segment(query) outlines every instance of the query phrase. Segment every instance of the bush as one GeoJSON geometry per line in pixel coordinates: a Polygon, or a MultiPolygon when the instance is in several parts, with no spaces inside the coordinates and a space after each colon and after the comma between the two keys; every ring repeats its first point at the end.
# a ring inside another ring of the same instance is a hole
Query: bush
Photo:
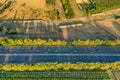
{"type": "Polygon", "coordinates": [[[46,4],[49,5],[54,5],[55,4],[55,0],[46,0],[46,4]]]}
{"type": "Polygon", "coordinates": [[[3,29],[3,31],[7,34],[9,32],[8,28],[4,26],[3,29]]]}
{"type": "Polygon", "coordinates": [[[74,13],[71,6],[69,2],[69,0],[61,0],[62,4],[63,4],[63,8],[65,13],[66,18],[69,19],[74,18],[74,13]]]}

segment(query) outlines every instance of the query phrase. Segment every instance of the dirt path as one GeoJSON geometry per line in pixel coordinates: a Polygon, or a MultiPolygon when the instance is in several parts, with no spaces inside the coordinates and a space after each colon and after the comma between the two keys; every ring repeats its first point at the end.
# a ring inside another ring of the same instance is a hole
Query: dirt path
{"type": "Polygon", "coordinates": [[[83,16],[83,14],[80,10],[76,2],[76,0],[69,0],[73,10],[75,14],[75,18],[78,18],[83,16]]]}

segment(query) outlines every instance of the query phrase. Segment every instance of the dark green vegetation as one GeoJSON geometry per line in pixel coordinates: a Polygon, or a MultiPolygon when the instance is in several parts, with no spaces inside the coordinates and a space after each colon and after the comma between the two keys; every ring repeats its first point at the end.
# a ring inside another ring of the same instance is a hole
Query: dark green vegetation
{"type": "Polygon", "coordinates": [[[79,4],[82,6],[82,10],[86,13],[89,14],[93,14],[100,13],[105,11],[114,9],[119,8],[120,8],[120,0],[90,0],[90,3],[79,4]]]}
{"type": "Polygon", "coordinates": [[[49,5],[50,5],[53,4],[51,5],[55,4],[55,1],[54,0],[46,0],[46,4],[49,5]]]}
{"type": "Polygon", "coordinates": [[[0,71],[0,79],[5,80],[15,80],[13,79],[18,80],[34,80],[32,79],[39,80],[89,80],[87,79],[92,80],[111,80],[109,76],[106,71],[22,71],[24,72],[16,71],[0,71]]]}
{"type": "Polygon", "coordinates": [[[85,63],[81,62],[73,63],[68,62],[66,63],[67,62],[63,63],[56,63],[58,62],[52,63],[53,62],[49,63],[51,62],[47,63],[42,63],[32,64],[34,65],[30,64],[0,64],[0,70],[5,71],[37,71],[52,70],[56,70],[54,71],[63,70],[67,70],[65,71],[72,70],[110,70],[108,69],[115,70],[120,70],[120,62],[106,63],[98,63],[100,62],[94,63],[85,63]]]}
{"type": "Polygon", "coordinates": [[[63,40],[57,40],[55,41],[51,39],[47,40],[39,39],[40,38],[36,39],[33,39],[33,40],[29,38],[21,39],[16,39],[16,40],[6,37],[2,38],[0,38],[0,45],[3,46],[120,46],[120,40],[112,40],[114,41],[110,40],[89,40],[83,41],[79,40],[75,40],[71,42],[63,40]]]}
{"type": "Polygon", "coordinates": [[[4,34],[19,34],[20,30],[19,28],[14,28],[16,29],[12,32],[9,32],[10,30],[11,29],[4,26],[5,27],[1,28],[0,29],[1,32],[2,30],[6,33],[4,34]]]}
{"type": "Polygon", "coordinates": [[[74,17],[74,13],[70,4],[69,0],[61,0],[62,4],[63,4],[63,8],[65,13],[66,18],[69,19],[73,18],[74,17]]]}

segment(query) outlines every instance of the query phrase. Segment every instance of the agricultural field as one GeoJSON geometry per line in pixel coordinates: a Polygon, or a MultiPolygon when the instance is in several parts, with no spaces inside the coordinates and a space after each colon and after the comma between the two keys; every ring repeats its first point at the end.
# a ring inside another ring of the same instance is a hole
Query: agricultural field
{"type": "Polygon", "coordinates": [[[120,11],[120,0],[0,0],[0,80],[120,80],[120,22],[119,17],[120,11]]]}
{"type": "Polygon", "coordinates": [[[50,21],[56,19],[56,11],[54,9],[55,5],[55,1],[51,0],[34,0],[32,3],[31,0],[20,0],[22,1],[16,0],[6,0],[5,2],[1,3],[0,10],[0,19],[6,19],[4,20],[13,19],[39,19],[47,21],[50,21]],[[6,14],[10,13],[9,14],[9,15],[6,14]]]}
{"type": "Polygon", "coordinates": [[[22,71],[24,72],[16,71],[0,71],[0,80],[7,80],[5,79],[9,80],[13,79],[20,80],[35,80],[33,79],[42,80],[111,80],[109,75],[108,75],[106,71],[31,71],[33,72],[29,71],[22,71]]]}
{"type": "MultiPolygon", "coordinates": [[[[12,0],[6,1],[4,0],[0,2],[0,19],[37,19],[35,18],[40,19],[42,19],[44,21],[55,21],[57,16],[58,21],[59,20],[65,20],[65,18],[69,20],[69,19],[85,17],[86,15],[93,14],[101,13],[107,11],[114,9],[116,9],[120,8],[120,1],[118,0],[89,0],[91,1],[85,0],[88,1],[87,3],[83,0],[83,2],[77,3],[76,0],[58,0],[59,1],[51,0],[34,0],[34,2],[32,2],[29,0],[21,0],[23,1],[16,0],[12,0]],[[8,15],[6,14],[11,13],[8,15]]],[[[77,0],[78,1],[80,0],[77,0]]]]}
{"type": "Polygon", "coordinates": [[[82,10],[86,13],[89,14],[93,14],[102,13],[102,12],[114,9],[116,9],[120,8],[120,0],[90,0],[90,2],[88,3],[81,3],[83,4],[80,3],[79,5],[82,10]]]}
{"type": "MultiPolygon", "coordinates": [[[[77,18],[82,17],[87,15],[88,16],[94,14],[96,14],[111,10],[115,9],[119,9],[120,7],[120,1],[118,0],[108,0],[110,1],[106,0],[89,0],[91,1],[87,0],[81,0],[83,1],[75,0],[77,1],[73,0],[69,0],[65,2],[65,0],[61,0],[61,1],[63,5],[64,10],[66,15],[66,18],[69,19],[68,17],[75,18],[77,18]]],[[[112,13],[111,11],[110,13],[112,13]]]]}
{"type": "Polygon", "coordinates": [[[113,74],[113,73],[115,74],[117,79],[115,80],[119,80],[119,72],[116,71],[119,71],[120,70],[119,65],[120,63],[119,62],[107,63],[78,63],[72,64],[74,63],[59,63],[55,62],[57,63],[45,63],[29,64],[0,64],[0,80],[12,80],[10,79],[15,80],[15,79],[20,80],[35,80],[33,79],[42,80],[49,80],[53,79],[58,80],[113,80],[115,79],[113,74]],[[116,72],[111,72],[111,70],[115,70],[116,72]],[[99,69],[100,68],[102,69],[99,69]]]}

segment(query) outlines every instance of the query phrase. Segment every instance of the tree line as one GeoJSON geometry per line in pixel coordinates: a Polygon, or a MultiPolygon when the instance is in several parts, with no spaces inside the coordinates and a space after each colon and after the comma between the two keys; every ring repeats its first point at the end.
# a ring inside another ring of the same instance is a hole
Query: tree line
{"type": "Polygon", "coordinates": [[[56,70],[54,71],[61,70],[120,70],[120,62],[106,63],[102,63],[98,62],[94,63],[87,63],[81,62],[73,63],[67,62],[63,63],[51,62],[46,63],[42,62],[43,63],[29,64],[0,64],[0,70],[5,71],[37,71],[52,70],[56,70]]]}
{"type": "Polygon", "coordinates": [[[22,39],[13,39],[6,37],[1,37],[0,40],[0,45],[3,46],[120,46],[120,40],[119,39],[113,40],[98,40],[100,39],[94,40],[89,40],[89,39],[84,41],[80,40],[81,39],[72,41],[60,40],[54,40],[50,39],[46,40],[38,38],[39,39],[32,39],[28,38],[22,39]]]}

